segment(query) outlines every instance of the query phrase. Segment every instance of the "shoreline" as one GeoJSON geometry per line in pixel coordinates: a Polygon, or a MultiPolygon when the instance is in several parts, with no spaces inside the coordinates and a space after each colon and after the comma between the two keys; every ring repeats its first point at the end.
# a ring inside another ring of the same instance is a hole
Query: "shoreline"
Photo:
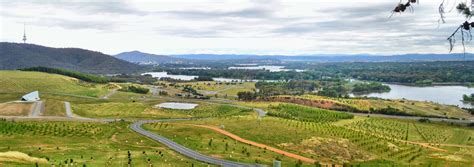
{"type": "Polygon", "coordinates": [[[454,82],[439,82],[433,83],[429,85],[418,85],[415,83],[410,83],[392,82],[382,82],[380,83],[386,84],[401,85],[405,86],[420,87],[440,86],[462,86],[470,88],[474,88],[474,83],[470,83],[454,82]]]}

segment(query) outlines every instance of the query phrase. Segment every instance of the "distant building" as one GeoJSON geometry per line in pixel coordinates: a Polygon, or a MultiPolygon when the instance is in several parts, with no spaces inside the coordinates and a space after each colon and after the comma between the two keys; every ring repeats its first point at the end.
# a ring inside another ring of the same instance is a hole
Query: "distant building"
{"type": "Polygon", "coordinates": [[[34,91],[34,92],[29,93],[25,95],[21,98],[21,101],[26,101],[31,102],[38,101],[40,100],[39,93],[38,91],[34,91]]]}

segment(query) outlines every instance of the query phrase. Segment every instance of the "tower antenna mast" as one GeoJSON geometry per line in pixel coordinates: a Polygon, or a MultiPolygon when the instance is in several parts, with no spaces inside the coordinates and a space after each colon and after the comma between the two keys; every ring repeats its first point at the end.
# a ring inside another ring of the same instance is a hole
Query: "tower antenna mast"
{"type": "Polygon", "coordinates": [[[25,44],[27,39],[26,34],[26,26],[24,23],[24,32],[23,39],[22,39],[25,44]]]}

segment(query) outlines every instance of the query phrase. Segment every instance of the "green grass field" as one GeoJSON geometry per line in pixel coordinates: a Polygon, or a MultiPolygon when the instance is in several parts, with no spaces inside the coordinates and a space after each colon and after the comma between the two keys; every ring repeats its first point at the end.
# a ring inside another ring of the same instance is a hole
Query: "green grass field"
{"type": "Polygon", "coordinates": [[[104,87],[104,85],[88,83],[79,81],[77,79],[60,75],[43,73],[41,72],[33,72],[11,71],[0,71],[0,88],[1,86],[0,93],[21,93],[25,94],[36,90],[40,91],[40,93],[44,92],[69,94],[80,95],[94,97],[98,97],[106,93],[108,91],[104,87]]]}
{"type": "Polygon", "coordinates": [[[48,100],[44,100],[45,106],[45,113],[43,113],[43,115],[50,116],[66,116],[66,111],[64,103],[64,101],[57,100],[53,99],[46,99],[48,100]]]}
{"type": "Polygon", "coordinates": [[[244,138],[310,157],[316,158],[322,162],[329,161],[336,164],[349,163],[360,163],[372,160],[383,160],[400,165],[443,166],[446,164],[458,164],[462,166],[470,164],[473,157],[474,148],[472,141],[474,131],[471,129],[426,123],[420,123],[413,121],[402,121],[389,119],[373,118],[365,118],[357,117],[352,120],[342,120],[343,123],[308,122],[271,117],[266,117],[262,120],[258,121],[255,116],[246,116],[244,117],[238,117],[204,120],[189,121],[184,123],[201,124],[219,126],[225,126],[225,129],[244,138]],[[418,142],[438,147],[447,150],[447,152],[441,152],[426,148],[422,145],[413,142],[418,142]],[[462,148],[446,146],[437,146],[438,141],[447,144],[456,144],[460,143],[467,146],[462,148]],[[459,133],[435,133],[440,126],[454,131],[459,133]],[[415,125],[418,129],[412,129],[415,125]],[[457,142],[451,142],[454,140],[460,140],[457,142]]]}
{"type": "Polygon", "coordinates": [[[198,128],[187,125],[181,125],[178,123],[157,123],[145,125],[145,128],[155,132],[189,148],[211,156],[229,160],[250,163],[256,163],[260,164],[271,165],[275,159],[279,159],[284,162],[282,166],[294,166],[297,162],[297,161],[273,152],[246,144],[238,142],[230,138],[207,129],[198,128]]]}
{"type": "MultiPolygon", "coordinates": [[[[79,167],[84,165],[94,167],[107,166],[127,166],[128,158],[128,151],[131,151],[132,166],[148,166],[149,162],[155,166],[196,166],[206,166],[208,165],[184,157],[168,149],[160,144],[150,140],[129,130],[127,122],[107,123],[90,123],[68,122],[18,122],[0,121],[0,152],[17,151],[25,153],[32,157],[46,159],[47,163],[40,163],[39,166],[51,166],[51,164],[59,165],[74,164],[79,167]]],[[[25,163],[9,156],[3,160],[0,153],[0,165],[11,166],[33,166],[35,163],[25,163]]]]}
{"type": "Polygon", "coordinates": [[[238,108],[226,105],[213,104],[203,103],[199,103],[199,105],[196,109],[190,110],[179,110],[159,108],[153,106],[163,102],[168,102],[161,100],[150,100],[152,101],[140,102],[115,102],[93,103],[77,104],[73,104],[73,110],[75,114],[85,117],[89,117],[114,118],[156,118],[177,118],[200,117],[220,117],[232,115],[243,114],[254,112],[251,110],[238,108]]]}

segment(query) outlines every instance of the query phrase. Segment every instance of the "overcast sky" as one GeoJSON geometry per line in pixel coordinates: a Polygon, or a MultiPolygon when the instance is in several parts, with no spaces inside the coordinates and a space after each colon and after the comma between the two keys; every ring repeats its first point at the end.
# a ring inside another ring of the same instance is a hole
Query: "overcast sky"
{"type": "MultiPolygon", "coordinates": [[[[225,54],[284,54],[288,55],[328,53],[355,54],[361,53],[380,54],[425,53],[448,53],[448,43],[446,39],[464,19],[455,10],[447,14],[447,23],[438,25],[439,15],[437,11],[441,0],[421,0],[420,4],[414,6],[414,11],[395,15],[389,19],[392,10],[400,0],[187,0],[136,0],[130,1],[70,0],[66,1],[56,0],[0,0],[0,11],[1,27],[0,42],[21,42],[24,22],[26,26],[28,43],[57,47],[77,47],[99,51],[109,54],[115,54],[125,51],[138,50],[151,53],[162,54],[212,53],[225,54]]],[[[455,0],[448,0],[451,4],[446,5],[447,12],[451,9],[455,0]]],[[[456,52],[461,50],[459,45],[456,52]]]]}

